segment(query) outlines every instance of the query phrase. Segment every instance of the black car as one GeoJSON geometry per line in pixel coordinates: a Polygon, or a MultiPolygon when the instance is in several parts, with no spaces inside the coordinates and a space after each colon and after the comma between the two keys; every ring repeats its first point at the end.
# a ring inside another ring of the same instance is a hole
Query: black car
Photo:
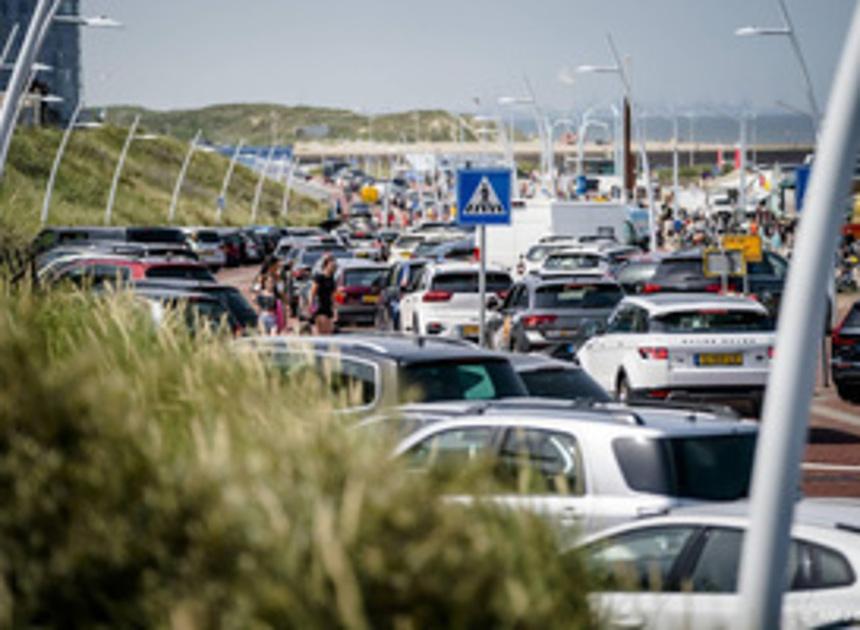
{"type": "Polygon", "coordinates": [[[495,400],[528,396],[526,389],[505,356],[483,350],[462,341],[410,336],[362,334],[346,334],[328,337],[261,337],[239,342],[239,347],[259,352],[288,377],[297,375],[318,377],[323,387],[342,397],[341,406],[349,413],[371,412],[406,403],[495,400]]]}
{"type": "Polygon", "coordinates": [[[843,320],[834,330],[831,337],[832,345],[831,373],[838,393],[842,399],[855,403],[860,403],[860,301],[856,301],[843,320]]]}
{"type": "Polygon", "coordinates": [[[625,297],[621,288],[615,281],[593,276],[577,276],[543,279],[539,277],[528,276],[510,290],[496,316],[491,318],[488,327],[490,338],[497,349],[519,352],[530,352],[536,350],[552,352],[559,346],[569,347],[573,351],[605,324],[615,307],[625,297]]]}
{"type": "Polygon", "coordinates": [[[578,365],[572,362],[562,361],[538,354],[515,354],[509,358],[531,397],[578,401],[589,403],[609,403],[613,401],[612,397],[578,365]]]}
{"type": "MultiPolygon", "coordinates": [[[[707,277],[704,272],[704,251],[700,248],[693,248],[666,257],[661,260],[650,281],[641,288],[643,293],[661,293],[665,292],[686,293],[718,293],[722,291],[721,278],[707,277]]],[[[786,260],[773,252],[765,251],[760,262],[751,262],[747,264],[749,293],[765,306],[774,317],[778,312],[789,266],[786,260]]],[[[743,280],[737,277],[728,278],[728,290],[740,293],[744,290],[743,280]]]]}

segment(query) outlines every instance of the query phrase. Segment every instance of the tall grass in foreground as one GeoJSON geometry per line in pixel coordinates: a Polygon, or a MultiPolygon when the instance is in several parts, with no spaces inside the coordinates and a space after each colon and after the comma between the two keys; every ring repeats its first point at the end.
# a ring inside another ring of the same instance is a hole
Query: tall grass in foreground
{"type": "Polygon", "coordinates": [[[308,383],[287,386],[253,357],[236,355],[215,336],[191,337],[178,326],[155,332],[145,314],[123,295],[98,301],[71,292],[39,296],[0,287],[0,627],[42,627],[309,628],[573,628],[591,625],[585,601],[585,575],[576,560],[559,558],[551,532],[533,518],[479,506],[464,509],[439,500],[439,483],[409,473],[388,458],[385,448],[343,425],[322,393],[308,383]]]}

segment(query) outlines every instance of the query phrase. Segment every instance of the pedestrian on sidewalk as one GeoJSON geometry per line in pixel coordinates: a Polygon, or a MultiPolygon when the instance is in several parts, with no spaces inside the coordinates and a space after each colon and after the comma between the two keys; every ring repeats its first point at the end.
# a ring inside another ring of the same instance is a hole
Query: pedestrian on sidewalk
{"type": "Polygon", "coordinates": [[[321,272],[314,277],[310,292],[309,300],[311,307],[311,317],[314,327],[315,334],[322,335],[328,335],[334,333],[334,315],[333,298],[335,290],[335,282],[334,277],[336,270],[336,259],[330,254],[326,254],[321,265],[321,272]]]}

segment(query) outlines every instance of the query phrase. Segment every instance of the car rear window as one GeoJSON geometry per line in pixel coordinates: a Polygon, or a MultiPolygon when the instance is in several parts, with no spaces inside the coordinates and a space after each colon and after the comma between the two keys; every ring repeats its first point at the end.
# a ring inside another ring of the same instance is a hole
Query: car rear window
{"type": "Polygon", "coordinates": [[[670,438],[618,438],[611,444],[627,485],[634,491],[657,494],[684,499],[712,501],[734,501],[748,496],[756,444],[756,434],[749,433],[740,435],[714,435],[670,438]]]}
{"type": "Polygon", "coordinates": [[[547,245],[538,245],[529,249],[526,255],[526,259],[531,262],[537,262],[543,259],[551,252],[559,248],[557,246],[547,245]]]}
{"type": "Polygon", "coordinates": [[[674,260],[662,260],[657,268],[653,278],[686,277],[704,277],[703,261],[699,259],[676,259],[674,260]]]}
{"type": "Polygon", "coordinates": [[[203,281],[215,281],[215,279],[209,271],[205,268],[191,265],[162,265],[149,268],[146,272],[146,277],[152,279],[185,279],[203,281]]]}
{"type": "Polygon", "coordinates": [[[343,282],[344,286],[357,287],[365,287],[382,286],[387,273],[387,269],[351,269],[344,272],[344,278],[343,282]]]}
{"type": "Polygon", "coordinates": [[[185,235],[181,230],[169,228],[129,228],[127,231],[127,240],[130,242],[153,243],[185,243],[185,235]]]}
{"type": "Polygon", "coordinates": [[[591,254],[564,254],[566,255],[551,254],[546,260],[544,267],[548,270],[559,270],[568,271],[572,270],[595,269],[599,268],[602,261],[601,257],[591,254]]]}
{"type": "Polygon", "coordinates": [[[600,402],[611,402],[611,397],[584,370],[578,369],[550,368],[519,372],[519,376],[523,381],[530,396],[546,398],[554,398],[566,400],[578,400],[600,402]]]}
{"type": "Polygon", "coordinates": [[[653,318],[650,329],[654,332],[671,333],[732,333],[769,332],[775,330],[775,322],[769,314],[746,310],[718,309],[696,309],[698,310],[678,311],[653,318]]]}
{"type": "Polygon", "coordinates": [[[404,402],[429,402],[459,400],[491,400],[509,397],[520,397],[527,396],[527,392],[508,361],[503,359],[495,360],[476,360],[478,361],[453,360],[414,363],[401,367],[401,378],[400,399],[404,402]]]}
{"type": "MultiPolygon", "coordinates": [[[[438,291],[446,291],[452,293],[477,293],[479,289],[478,272],[462,272],[460,273],[442,273],[435,276],[432,282],[432,289],[438,291]]],[[[509,275],[500,273],[486,273],[486,292],[502,292],[510,289],[512,281],[509,275]]]]}
{"type": "Polygon", "coordinates": [[[623,293],[620,287],[609,285],[592,285],[573,283],[538,287],[535,297],[535,304],[537,308],[557,309],[613,309],[623,297],[623,293]]]}
{"type": "Polygon", "coordinates": [[[623,284],[629,284],[646,282],[654,277],[658,264],[655,262],[647,262],[645,263],[629,263],[620,268],[616,275],[616,279],[623,284]]]}
{"type": "Polygon", "coordinates": [[[197,238],[200,242],[210,244],[216,244],[220,242],[220,239],[217,233],[213,231],[201,231],[197,233],[197,238]]]}

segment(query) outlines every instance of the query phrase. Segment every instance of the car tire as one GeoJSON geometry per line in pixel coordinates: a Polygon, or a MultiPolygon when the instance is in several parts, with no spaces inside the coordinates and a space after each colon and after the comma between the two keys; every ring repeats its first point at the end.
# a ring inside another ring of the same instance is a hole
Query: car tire
{"type": "Polygon", "coordinates": [[[621,373],[617,379],[616,392],[616,399],[621,402],[629,402],[631,397],[631,388],[626,374],[621,373]]]}

